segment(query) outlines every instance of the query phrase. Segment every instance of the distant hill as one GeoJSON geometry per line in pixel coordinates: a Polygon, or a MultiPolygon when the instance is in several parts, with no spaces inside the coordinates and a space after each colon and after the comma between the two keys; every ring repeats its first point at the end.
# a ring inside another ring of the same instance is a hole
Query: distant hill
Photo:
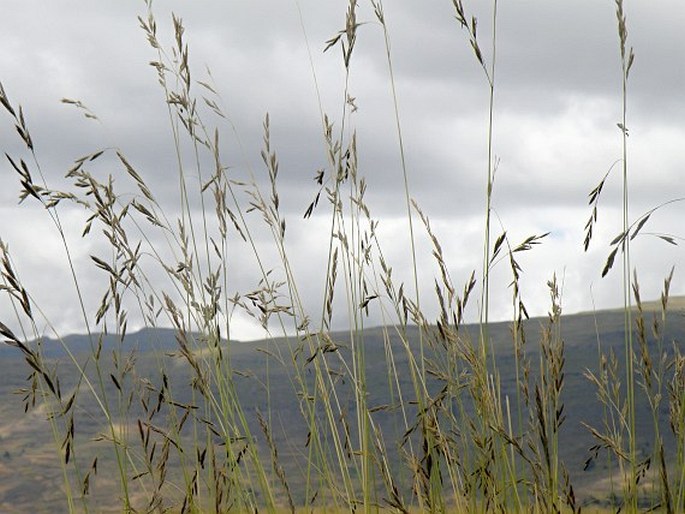
{"type": "MultiPolygon", "coordinates": [[[[54,443],[44,415],[36,412],[22,413],[21,397],[10,393],[27,386],[25,379],[30,370],[16,348],[0,345],[0,468],[0,512],[41,512],[40,506],[62,501],[60,470],[54,456],[54,443]]],[[[624,342],[623,331],[624,317],[620,309],[562,316],[561,331],[565,344],[565,382],[563,396],[567,418],[562,428],[563,443],[561,453],[580,497],[591,498],[596,492],[598,481],[607,474],[599,465],[583,470],[589,448],[595,443],[582,422],[597,426],[601,423],[603,411],[593,386],[584,375],[587,370],[597,370],[599,348],[622,355],[624,342]]],[[[307,437],[306,427],[299,413],[299,401],[292,384],[292,360],[286,356],[281,363],[267,355],[289,355],[288,346],[298,344],[295,340],[277,339],[244,343],[234,342],[229,345],[237,395],[241,398],[250,417],[248,421],[256,433],[260,432],[254,413],[270,411],[275,424],[274,440],[285,447],[303,448],[307,437]],[[268,397],[263,385],[268,382],[270,389],[268,397]]],[[[180,386],[191,380],[190,368],[182,358],[169,356],[179,349],[173,329],[148,329],[127,335],[122,345],[114,335],[102,338],[103,355],[120,350],[122,355],[134,355],[137,373],[141,376],[149,376],[151,383],[159,383],[162,368],[170,383],[180,386]]],[[[383,328],[365,329],[363,341],[365,350],[369,405],[379,407],[374,419],[387,438],[399,438],[402,432],[392,411],[379,408],[392,402],[387,393],[387,363],[383,328]]],[[[496,356],[503,396],[516,397],[513,350],[509,322],[491,323],[489,333],[496,356]]],[[[42,347],[45,357],[53,360],[55,366],[67,366],[64,344],[88,370],[92,370],[90,337],[70,334],[60,342],[49,339],[43,340],[42,347]]],[[[685,342],[685,297],[670,298],[671,311],[662,335],[663,351],[685,342]]],[[[534,318],[524,323],[527,336],[526,350],[534,379],[539,359],[538,341],[547,318],[534,318]]],[[[643,402],[639,404],[638,431],[641,435],[640,448],[648,452],[653,438],[650,418],[643,402]]],[[[92,438],[100,428],[95,420],[86,414],[97,409],[84,397],[77,431],[92,438]]],[[[394,364],[398,369],[403,388],[410,394],[407,354],[397,350],[394,364]]],[[[331,339],[344,356],[348,351],[349,333],[331,333],[331,339]]],[[[658,315],[660,302],[644,303],[648,331],[653,317],[658,315]]],[[[192,391],[186,386],[174,401],[192,403],[192,391]]],[[[462,330],[463,337],[475,337],[478,332],[477,326],[464,326],[462,330]]],[[[660,413],[667,434],[668,405],[664,401],[660,413]]],[[[62,390],[73,388],[75,377],[62,377],[62,390]]],[[[434,348],[427,351],[428,359],[439,359],[442,349],[434,348]]],[[[418,339],[418,328],[408,327],[413,346],[418,339]]],[[[342,401],[351,401],[352,391],[342,386],[342,401]]],[[[391,328],[389,344],[399,348],[400,342],[391,328]]],[[[291,457],[294,467],[298,458],[296,450],[291,457]]],[[[651,349],[657,343],[649,333],[651,349]]],[[[107,386],[114,395],[114,385],[108,381],[107,386]]],[[[668,448],[673,447],[673,439],[667,439],[668,448]]],[[[105,374],[110,373],[110,364],[106,364],[105,374]]],[[[47,506],[42,512],[52,512],[47,506]]],[[[430,387],[438,387],[436,380],[430,387]]]]}

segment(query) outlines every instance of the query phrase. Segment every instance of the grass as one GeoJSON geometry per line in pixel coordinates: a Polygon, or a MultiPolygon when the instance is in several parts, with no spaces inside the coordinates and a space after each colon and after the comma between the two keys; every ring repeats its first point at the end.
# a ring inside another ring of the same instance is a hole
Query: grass
{"type": "MultiPolygon", "coordinates": [[[[410,288],[396,282],[366,196],[352,114],[357,108],[349,86],[358,32],[357,1],[348,2],[343,28],[325,43],[326,50],[341,47],[345,81],[338,119],[321,110],[322,142],[329,162],[315,177],[317,192],[304,217],[328,208],[325,286],[318,312],[307,312],[292,265],[279,189],[279,161],[269,115],[263,116],[262,178],[234,181],[222,159],[223,130],[235,131],[214,83],[192,81],[190,53],[181,17],[172,17],[174,39],[168,47],[159,40],[152,4],[139,22],[156,57],[153,63],[168,112],[178,171],[177,209],[169,213],[134,165],[118,149],[101,149],[76,159],[66,174],[70,186],[59,190],[49,187],[23,111],[0,85],[0,101],[25,147],[26,157],[6,156],[21,185],[20,198],[45,211],[61,238],[88,335],[90,352],[85,356],[73,352],[57,332],[67,358],[58,363],[47,357],[40,326],[52,326],[20,279],[22,260],[0,243],[2,289],[14,309],[15,319],[0,320],[0,335],[23,356],[29,377],[22,394],[26,411],[47,417],[63,479],[60,495],[68,512],[99,512],[94,487],[117,487],[115,510],[126,512],[320,511],[467,512],[578,512],[582,509],[559,449],[565,418],[566,348],[562,333],[562,293],[555,275],[547,284],[551,303],[534,351],[530,351],[518,256],[542,243],[547,234],[533,234],[516,244],[504,230],[495,238],[492,202],[497,167],[493,135],[496,124],[497,0],[492,3],[491,38],[486,47],[478,36],[477,23],[461,0],[452,0],[456,35],[460,29],[484,74],[488,95],[482,268],[459,287],[452,282],[446,256],[425,212],[412,198],[386,12],[380,0],[370,2],[382,33],[393,101],[413,282],[410,288]],[[102,238],[109,250],[90,259],[102,273],[105,290],[94,317],[88,315],[59,211],[67,203],[85,211],[83,237],[102,238]],[[238,309],[253,317],[272,335],[262,352],[264,368],[252,383],[265,399],[255,406],[237,384],[245,372],[235,367],[230,314],[238,309]],[[509,267],[511,284],[514,395],[505,391],[490,322],[491,271],[500,263],[509,267]],[[154,368],[141,366],[136,352],[127,345],[129,312],[134,309],[151,327],[172,326],[177,344],[171,352],[159,349],[154,368]],[[434,295],[440,312],[435,321],[425,317],[419,285],[417,233],[420,227],[428,237],[437,270],[434,295]],[[255,289],[228,296],[236,272],[229,263],[233,245],[246,245],[262,275],[255,289]],[[385,323],[380,330],[386,374],[382,382],[370,376],[368,310],[377,309],[385,323]],[[283,393],[297,399],[299,438],[274,413],[283,393]],[[479,296],[479,325],[476,335],[464,328],[464,313],[474,294],[479,296]],[[96,171],[102,161],[119,166],[117,181],[96,171]],[[349,321],[343,340],[330,330],[337,315],[349,321]],[[266,252],[256,239],[265,229],[273,246],[266,252]],[[84,437],[86,426],[96,430],[94,441],[84,437]],[[104,344],[105,334],[115,337],[114,347],[104,344]],[[389,403],[377,404],[380,387],[389,403]],[[288,390],[275,390],[276,377],[288,390]],[[131,190],[118,192],[124,182],[131,190]]],[[[655,210],[633,220],[629,210],[628,81],[633,59],[622,0],[616,0],[622,79],[622,123],[623,229],[614,242],[603,273],[609,273],[620,250],[622,258],[625,342],[621,358],[598,343],[598,370],[586,372],[605,414],[599,426],[586,425],[595,440],[586,465],[606,459],[611,488],[610,509],[685,511],[685,415],[682,353],[664,339],[671,276],[666,279],[658,318],[650,336],[630,258],[630,244],[655,210]],[[648,454],[638,450],[638,402],[648,404],[654,441],[648,454]],[[667,459],[664,439],[668,431],[677,444],[673,462],[667,459]],[[668,404],[668,428],[661,414],[668,404]]],[[[591,241],[606,175],[589,196],[592,215],[586,226],[586,249],[591,241]]],[[[82,102],[65,100],[93,116],[82,102]]]]}

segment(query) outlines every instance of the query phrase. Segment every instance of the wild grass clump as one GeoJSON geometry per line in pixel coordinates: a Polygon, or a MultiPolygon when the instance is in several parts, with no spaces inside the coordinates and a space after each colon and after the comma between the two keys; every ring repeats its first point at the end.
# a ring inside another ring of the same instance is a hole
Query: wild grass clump
{"type": "MultiPolygon", "coordinates": [[[[51,189],[23,111],[0,85],[0,101],[26,150],[24,157],[6,155],[21,185],[19,198],[45,211],[61,240],[89,343],[88,353],[75,352],[43,316],[36,295],[24,287],[21,277],[22,260],[0,239],[0,285],[15,311],[0,322],[1,337],[23,355],[29,374],[23,397],[25,410],[44,409],[62,473],[62,491],[68,512],[99,512],[107,495],[110,506],[123,512],[331,511],[456,512],[580,512],[583,505],[563,457],[567,361],[561,287],[555,275],[548,280],[549,315],[532,329],[521,290],[522,254],[543,243],[547,234],[533,234],[516,243],[504,229],[495,237],[492,206],[497,164],[494,151],[498,1],[492,2],[491,40],[481,42],[477,22],[460,0],[452,0],[456,31],[461,30],[483,72],[488,93],[482,269],[456,286],[439,240],[424,209],[412,198],[386,14],[381,0],[371,0],[375,23],[383,33],[395,119],[413,284],[397,283],[369,204],[352,113],[357,110],[350,83],[359,31],[358,2],[349,0],[342,29],[325,43],[325,50],[341,49],[345,80],[339,119],[320,111],[327,166],[315,174],[315,193],[303,216],[327,215],[324,288],[318,312],[307,312],[287,241],[289,224],[280,198],[278,145],[268,113],[263,116],[262,175],[248,169],[249,180],[239,180],[221,159],[224,130],[234,130],[215,83],[191,79],[191,55],[181,18],[173,15],[173,42],[161,42],[151,4],[139,23],[155,56],[152,62],[168,111],[178,173],[175,208],[146,182],[146,175],[117,148],[98,149],[76,159],[66,174],[68,188],[51,189]],[[89,260],[101,272],[103,291],[97,307],[86,305],[77,268],[60,214],[67,205],[83,212],[82,236],[98,242],[89,260]],[[502,346],[494,344],[490,316],[491,277],[496,265],[509,269],[512,311],[510,351],[513,361],[503,364],[502,346]],[[237,367],[234,359],[246,349],[232,340],[232,315],[237,309],[254,318],[269,335],[258,350],[262,367],[248,370],[237,367]],[[420,226],[427,236],[437,272],[434,287],[437,317],[430,320],[419,292],[417,232],[420,226]],[[171,327],[176,342],[171,350],[153,337],[143,344],[155,347],[152,367],[132,341],[128,322],[132,312],[149,327],[171,327]],[[235,244],[249,249],[260,275],[253,289],[229,295],[237,273],[231,259],[235,244]],[[45,325],[61,345],[62,360],[47,357],[45,325]],[[465,312],[478,296],[478,329],[465,324],[465,312]],[[386,372],[382,378],[369,373],[371,359],[382,359],[386,372]],[[380,328],[366,326],[371,308],[384,319],[380,328]],[[277,407],[287,399],[298,408],[285,419],[277,407]],[[502,385],[503,365],[512,367],[513,387],[502,385]],[[256,239],[265,229],[272,247],[265,249],[256,239]],[[343,333],[331,330],[340,318],[349,324],[343,333]]],[[[630,224],[627,147],[627,85],[635,54],[627,45],[627,24],[622,1],[616,0],[622,70],[623,229],[614,242],[603,273],[609,273],[620,250],[623,260],[625,346],[621,357],[599,345],[597,369],[586,373],[603,408],[603,420],[586,424],[595,441],[586,464],[606,457],[616,481],[609,507],[634,512],[643,508],[685,511],[685,360],[679,347],[664,338],[672,272],[664,283],[661,312],[649,329],[630,259],[630,244],[653,211],[630,224]],[[653,443],[649,454],[639,454],[637,413],[642,401],[651,417],[653,443]],[[671,460],[666,449],[669,436],[677,448],[671,460]],[[661,415],[668,408],[668,428],[661,415]]],[[[606,176],[589,196],[593,212],[586,226],[586,250],[591,240],[606,176]]],[[[65,100],[95,117],[81,101],[65,100]]]]}

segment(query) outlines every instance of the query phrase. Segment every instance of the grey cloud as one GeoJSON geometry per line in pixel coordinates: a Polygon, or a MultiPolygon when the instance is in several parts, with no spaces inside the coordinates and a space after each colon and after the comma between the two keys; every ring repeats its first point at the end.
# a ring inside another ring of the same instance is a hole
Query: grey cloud
{"type": "MultiPolygon", "coordinates": [[[[567,3],[532,1],[500,4],[494,150],[499,162],[493,205],[514,238],[551,230],[554,237],[530,255],[527,291],[538,311],[545,311],[544,281],[566,266],[568,308],[589,308],[588,283],[593,281],[599,304],[612,302],[612,282],[598,280],[607,244],[620,226],[613,213],[621,199],[618,173],[608,184],[601,209],[597,251],[584,256],[580,250],[583,225],[588,215],[587,194],[620,155],[620,74],[614,3],[589,0],[567,3]]],[[[148,62],[156,58],[135,18],[146,13],[144,3],[59,1],[46,3],[11,1],[1,24],[0,78],[12,100],[22,104],[49,182],[58,185],[73,159],[101,147],[120,147],[174,216],[178,202],[177,168],[163,93],[148,62]],[[79,111],[58,102],[63,96],[82,100],[102,119],[100,123],[84,119],[79,111]]],[[[230,124],[205,112],[207,127],[220,126],[223,162],[232,178],[247,180],[252,170],[262,186],[266,180],[260,154],[264,113],[270,112],[273,145],[282,166],[279,181],[295,268],[307,275],[307,256],[325,259],[325,243],[310,235],[328,217],[322,204],[314,221],[300,218],[317,189],[312,179],[316,170],[327,167],[317,96],[296,3],[275,1],[186,3],[178,1],[153,3],[162,41],[171,44],[170,11],[177,11],[186,25],[193,79],[208,80],[204,65],[210,66],[228,116],[241,138],[237,139],[230,124]]],[[[458,284],[479,264],[486,169],[487,84],[448,2],[385,2],[411,192],[442,233],[452,253],[454,277],[458,284]]],[[[635,214],[679,194],[683,103],[682,9],[673,1],[627,5],[629,40],[637,56],[630,80],[629,113],[631,171],[635,214]]],[[[379,217],[398,275],[408,274],[408,253],[399,235],[406,235],[402,174],[382,31],[367,3],[360,3],[358,42],[351,68],[350,89],[359,107],[348,126],[357,129],[361,172],[370,184],[367,196],[373,215],[379,217]]],[[[321,95],[321,108],[340,129],[345,76],[338,47],[323,55],[324,42],[343,27],[346,2],[299,1],[321,95]]],[[[14,208],[18,185],[7,164],[0,167],[0,201],[9,212],[0,219],[0,234],[25,250],[32,246],[14,226],[27,207],[14,208]]],[[[489,3],[469,2],[466,7],[479,17],[479,39],[489,60],[489,3]]],[[[678,204],[655,215],[653,229],[678,232],[678,204]]],[[[101,177],[113,172],[124,191],[132,192],[111,154],[91,167],[101,177]]],[[[0,134],[5,152],[25,157],[3,112],[0,134]]],[[[664,264],[645,250],[635,254],[655,277],[664,264]]],[[[302,293],[314,310],[321,285],[313,278],[302,293]]],[[[249,253],[239,249],[232,260],[237,269],[250,268],[249,253]]],[[[197,176],[191,150],[182,157],[191,181],[197,176]]],[[[506,289],[493,304],[502,317],[508,314],[506,289]]],[[[249,288],[255,275],[236,279],[235,289],[249,288]]],[[[203,174],[212,172],[211,157],[202,155],[203,174]]],[[[426,270],[432,269],[430,254],[421,261],[426,270]]],[[[651,240],[636,239],[637,246],[650,247],[651,240]]],[[[676,258],[670,246],[663,257],[676,258]]]]}

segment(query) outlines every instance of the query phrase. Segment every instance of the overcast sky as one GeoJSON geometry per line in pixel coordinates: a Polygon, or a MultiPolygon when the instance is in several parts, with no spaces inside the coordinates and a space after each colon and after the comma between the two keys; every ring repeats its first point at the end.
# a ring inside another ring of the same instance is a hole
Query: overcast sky
{"type": "MultiPolygon", "coordinates": [[[[565,313],[621,304],[620,268],[600,279],[611,239],[620,231],[621,179],[617,169],[607,183],[600,206],[600,217],[589,253],[582,252],[583,229],[590,212],[586,197],[621,154],[621,72],[614,2],[595,0],[567,2],[501,0],[499,7],[493,152],[499,160],[493,200],[496,235],[504,226],[514,244],[532,234],[551,233],[542,245],[520,257],[524,298],[531,314],[544,314],[549,306],[546,282],[555,272],[562,283],[565,313]]],[[[339,46],[323,54],[325,42],[344,26],[347,2],[329,0],[273,0],[184,2],[159,1],[153,5],[163,45],[173,45],[171,10],[184,20],[193,79],[207,81],[209,68],[235,133],[229,124],[205,112],[208,125],[218,127],[223,138],[222,161],[238,179],[266,176],[259,154],[264,115],[270,113],[273,146],[280,160],[279,185],[291,259],[306,305],[315,320],[320,314],[327,246],[325,235],[330,213],[324,204],[309,221],[301,216],[318,189],[312,177],[327,165],[316,85],[323,110],[339,128],[343,106],[344,69],[339,46]]],[[[176,162],[163,95],[150,61],[157,59],[136,19],[147,16],[143,1],[4,1],[0,27],[0,80],[12,102],[22,105],[48,185],[58,188],[75,158],[107,146],[121,149],[173,214],[178,193],[176,162]],[[81,100],[100,120],[87,120],[79,110],[59,102],[63,97],[81,100]]],[[[451,1],[385,1],[384,6],[389,31],[411,194],[429,217],[443,248],[454,284],[460,288],[474,269],[480,270],[486,173],[488,87],[455,16],[451,1]]],[[[628,114],[631,215],[633,219],[657,204],[685,195],[682,166],[685,110],[685,5],[675,0],[626,2],[629,39],[637,54],[629,82],[628,114]]],[[[357,131],[360,172],[368,182],[367,204],[380,223],[381,244],[398,280],[411,284],[406,215],[394,111],[382,31],[367,0],[360,0],[358,38],[352,61],[349,88],[358,108],[349,121],[357,131]]],[[[0,237],[10,245],[18,271],[34,299],[61,332],[83,331],[62,248],[48,217],[30,200],[18,206],[19,181],[7,162],[0,163],[0,237]]],[[[633,241],[633,263],[638,269],[643,297],[655,299],[671,266],[676,265],[673,293],[684,294],[681,250],[647,234],[633,241]]],[[[107,284],[87,256],[107,252],[95,237],[79,238],[86,217],[82,210],[64,207],[60,212],[68,231],[89,313],[93,313],[107,284]]],[[[259,278],[248,250],[236,249],[229,295],[254,289],[259,278]]],[[[682,236],[683,204],[677,203],[656,213],[643,230],[682,236]]],[[[491,317],[506,320],[511,314],[507,269],[502,262],[495,271],[491,317]]],[[[491,2],[465,0],[466,11],[479,18],[479,40],[490,63],[491,2]]],[[[425,236],[419,234],[419,257],[423,298],[431,297],[436,269],[425,236]]],[[[0,117],[1,149],[16,158],[28,158],[5,111],[0,117]]],[[[240,312],[235,312],[232,336],[241,339],[258,338],[262,332],[240,312]]],[[[113,164],[93,169],[102,176],[123,172],[113,164]]],[[[2,322],[11,319],[9,303],[1,302],[2,322]]],[[[347,326],[342,312],[336,319],[336,328],[347,326]]],[[[142,323],[132,311],[131,323],[142,323]]],[[[381,322],[374,314],[369,324],[381,322]]]]}

